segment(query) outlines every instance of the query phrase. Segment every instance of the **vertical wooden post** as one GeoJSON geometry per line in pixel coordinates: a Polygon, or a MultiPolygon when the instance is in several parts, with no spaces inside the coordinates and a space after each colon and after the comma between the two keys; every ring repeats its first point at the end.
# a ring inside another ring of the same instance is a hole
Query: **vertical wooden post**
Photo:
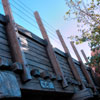
{"type": "Polygon", "coordinates": [[[61,34],[59,30],[56,31],[56,32],[60,40],[65,52],[68,56],[67,60],[68,58],[68,62],[71,68],[76,80],[79,81],[81,81],[80,77],[75,66],[69,51],[65,43],[61,34]]]}
{"type": "Polygon", "coordinates": [[[88,60],[83,50],[81,50],[81,52],[86,62],[87,64],[88,62],[88,60]]]}
{"type": "Polygon", "coordinates": [[[74,42],[70,42],[73,49],[79,61],[81,66],[80,66],[89,84],[90,84],[94,87],[93,83],[90,78],[88,74],[87,70],[86,70],[81,58],[74,44],[74,42]]]}
{"type": "Polygon", "coordinates": [[[17,37],[18,33],[15,22],[14,23],[14,19],[11,11],[10,5],[8,0],[2,0],[3,7],[5,12],[5,15],[8,16],[9,20],[9,21],[6,26],[7,33],[7,37],[9,41],[11,49],[12,56],[13,60],[13,62],[18,62],[22,64],[23,70],[22,76],[23,80],[23,81],[27,81],[31,79],[30,71],[29,73],[27,67],[25,60],[24,62],[24,59],[26,58],[23,57],[19,42],[18,43],[18,38],[17,37]]]}
{"type": "Polygon", "coordinates": [[[65,78],[61,68],[60,67],[58,63],[55,55],[51,44],[46,31],[44,27],[40,17],[38,13],[39,12],[35,12],[34,14],[39,27],[41,32],[44,39],[44,40],[48,41],[46,42],[48,43],[46,48],[50,59],[53,66],[54,70],[56,74],[56,75],[60,75],[63,79],[63,86],[64,88],[68,86],[67,82],[65,78]]]}

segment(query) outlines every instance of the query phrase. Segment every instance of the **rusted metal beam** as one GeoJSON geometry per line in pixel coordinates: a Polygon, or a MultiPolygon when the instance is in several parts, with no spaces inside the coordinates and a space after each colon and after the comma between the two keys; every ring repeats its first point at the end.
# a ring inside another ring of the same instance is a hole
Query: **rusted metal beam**
{"type": "Polygon", "coordinates": [[[12,58],[14,59],[12,59],[13,61],[14,62],[18,62],[22,64],[23,69],[22,73],[23,71],[22,75],[23,81],[27,81],[31,79],[31,76],[25,61],[24,58],[25,60],[24,55],[21,50],[20,44],[17,35],[18,37],[18,33],[15,22],[14,21],[14,20],[10,6],[9,1],[7,0],[2,0],[3,7],[5,12],[5,15],[8,17],[9,21],[6,26],[7,36],[11,49],[12,58]]]}
{"type": "Polygon", "coordinates": [[[95,88],[92,81],[91,80],[87,71],[85,68],[85,67],[81,58],[74,44],[74,42],[70,41],[72,42],[70,42],[73,49],[80,63],[80,66],[86,78],[88,83],[90,84],[95,88]]]}
{"type": "Polygon", "coordinates": [[[71,68],[73,73],[76,80],[81,82],[81,80],[76,68],[73,61],[69,51],[65,43],[61,34],[59,30],[56,31],[56,32],[60,40],[65,52],[68,56],[67,59],[69,64],[71,68]]]}
{"type": "Polygon", "coordinates": [[[52,64],[55,72],[57,74],[55,75],[60,75],[63,79],[62,84],[63,82],[63,86],[64,88],[68,86],[67,82],[64,76],[63,72],[58,63],[56,57],[54,53],[54,51],[49,39],[46,31],[40,17],[38,13],[39,12],[35,12],[34,14],[39,27],[41,32],[44,39],[45,41],[46,39],[47,44],[47,48],[46,46],[47,52],[48,54],[52,64]]]}

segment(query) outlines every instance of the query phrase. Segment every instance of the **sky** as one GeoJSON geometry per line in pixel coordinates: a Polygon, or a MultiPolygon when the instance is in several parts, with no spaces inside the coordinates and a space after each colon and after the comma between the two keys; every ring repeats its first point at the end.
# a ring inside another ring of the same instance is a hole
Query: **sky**
{"type": "MultiPolygon", "coordinates": [[[[65,0],[9,0],[13,15],[16,23],[17,23],[24,27],[41,38],[42,38],[42,36],[37,24],[33,13],[36,11],[38,11],[45,27],[51,42],[53,46],[58,48],[63,51],[63,49],[59,40],[56,34],[56,30],[59,29],[67,45],[72,56],[73,57],[76,59],[77,59],[73,50],[70,44],[70,40],[66,37],[72,36],[70,35],[75,35],[80,34],[77,30],[77,22],[75,20],[71,21],[68,21],[64,20],[64,16],[67,10],[68,10],[65,0]]],[[[86,55],[86,56],[90,56],[91,54],[90,48],[89,48],[87,43],[82,43],[84,44],[77,45],[76,47],[78,51],[84,62],[85,62],[81,53],[80,50],[83,49],[86,55]]],[[[0,2],[0,5],[1,13],[4,14],[2,5],[0,2]]],[[[1,3],[1,0],[0,1],[1,3]]]]}

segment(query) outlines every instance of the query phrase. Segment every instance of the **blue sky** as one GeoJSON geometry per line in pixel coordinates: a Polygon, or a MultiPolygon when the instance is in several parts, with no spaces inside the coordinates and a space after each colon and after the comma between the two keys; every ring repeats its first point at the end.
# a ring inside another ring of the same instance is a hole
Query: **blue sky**
{"type": "MultiPolygon", "coordinates": [[[[65,21],[64,18],[65,12],[66,12],[68,8],[67,8],[65,0],[9,0],[11,6],[15,21],[19,24],[21,25],[30,31],[42,38],[41,32],[39,31],[37,23],[36,24],[35,19],[33,13],[34,11],[38,11],[40,15],[43,20],[44,25],[47,31],[49,36],[50,36],[51,44],[52,42],[53,46],[58,48],[62,50],[63,50],[61,46],[60,42],[56,34],[56,29],[59,29],[61,32],[65,41],[67,46],[68,46],[70,52],[73,57],[76,58],[76,57],[71,47],[68,39],[66,38],[72,35],[80,34],[79,32],[78,34],[77,27],[77,22],[75,21],[65,21]],[[46,20],[46,24],[45,22],[46,20]]],[[[77,46],[77,48],[82,58],[83,58],[80,52],[81,49],[83,49],[88,57],[89,55],[90,57],[90,51],[88,46],[87,43],[83,43],[83,44],[77,46]]],[[[0,13],[3,13],[3,9],[0,3],[0,8],[2,12],[0,13]]]]}

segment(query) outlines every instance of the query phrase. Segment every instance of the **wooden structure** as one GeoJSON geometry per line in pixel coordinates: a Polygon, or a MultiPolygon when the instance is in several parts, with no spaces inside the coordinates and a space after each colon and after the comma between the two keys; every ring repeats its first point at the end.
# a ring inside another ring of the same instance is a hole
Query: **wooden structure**
{"type": "Polygon", "coordinates": [[[91,81],[89,76],[86,70],[81,58],[73,42],[71,42],[71,44],[76,55],[79,61],[80,65],[81,68],[86,78],[87,82],[93,86],[93,85],[92,81],[91,81]]]}
{"type": "MultiPolygon", "coordinates": [[[[10,7],[7,1],[9,0],[2,0],[5,10],[6,16],[0,15],[0,87],[0,99],[21,100],[33,99],[36,100],[54,100],[59,99],[64,100],[68,99],[69,100],[77,100],[94,99],[98,100],[99,92],[99,88],[96,84],[94,78],[92,74],[91,68],[87,68],[84,64],[84,70],[88,73],[89,77],[88,75],[90,81],[88,82],[83,70],[82,70],[80,62],[77,61],[67,54],[69,54],[66,49],[66,53],[63,52],[56,48],[52,48],[51,44],[47,35],[46,31],[38,14],[35,13],[37,22],[38,22],[41,32],[44,38],[44,40],[38,37],[21,26],[20,25],[16,25],[14,21],[12,16],[10,7]],[[81,88],[84,82],[85,89],[81,88]],[[73,64],[71,64],[70,60],[71,60],[73,64]],[[95,86],[95,92],[93,86],[95,86]],[[6,6],[8,8],[5,8],[5,4],[6,6]],[[91,81],[92,85],[89,82],[91,81]],[[9,13],[7,12],[10,11],[9,13]],[[76,71],[73,70],[75,69],[76,71]]],[[[63,47],[67,48],[66,46],[63,47]]],[[[63,43],[64,45],[64,40],[63,43]]]]}

